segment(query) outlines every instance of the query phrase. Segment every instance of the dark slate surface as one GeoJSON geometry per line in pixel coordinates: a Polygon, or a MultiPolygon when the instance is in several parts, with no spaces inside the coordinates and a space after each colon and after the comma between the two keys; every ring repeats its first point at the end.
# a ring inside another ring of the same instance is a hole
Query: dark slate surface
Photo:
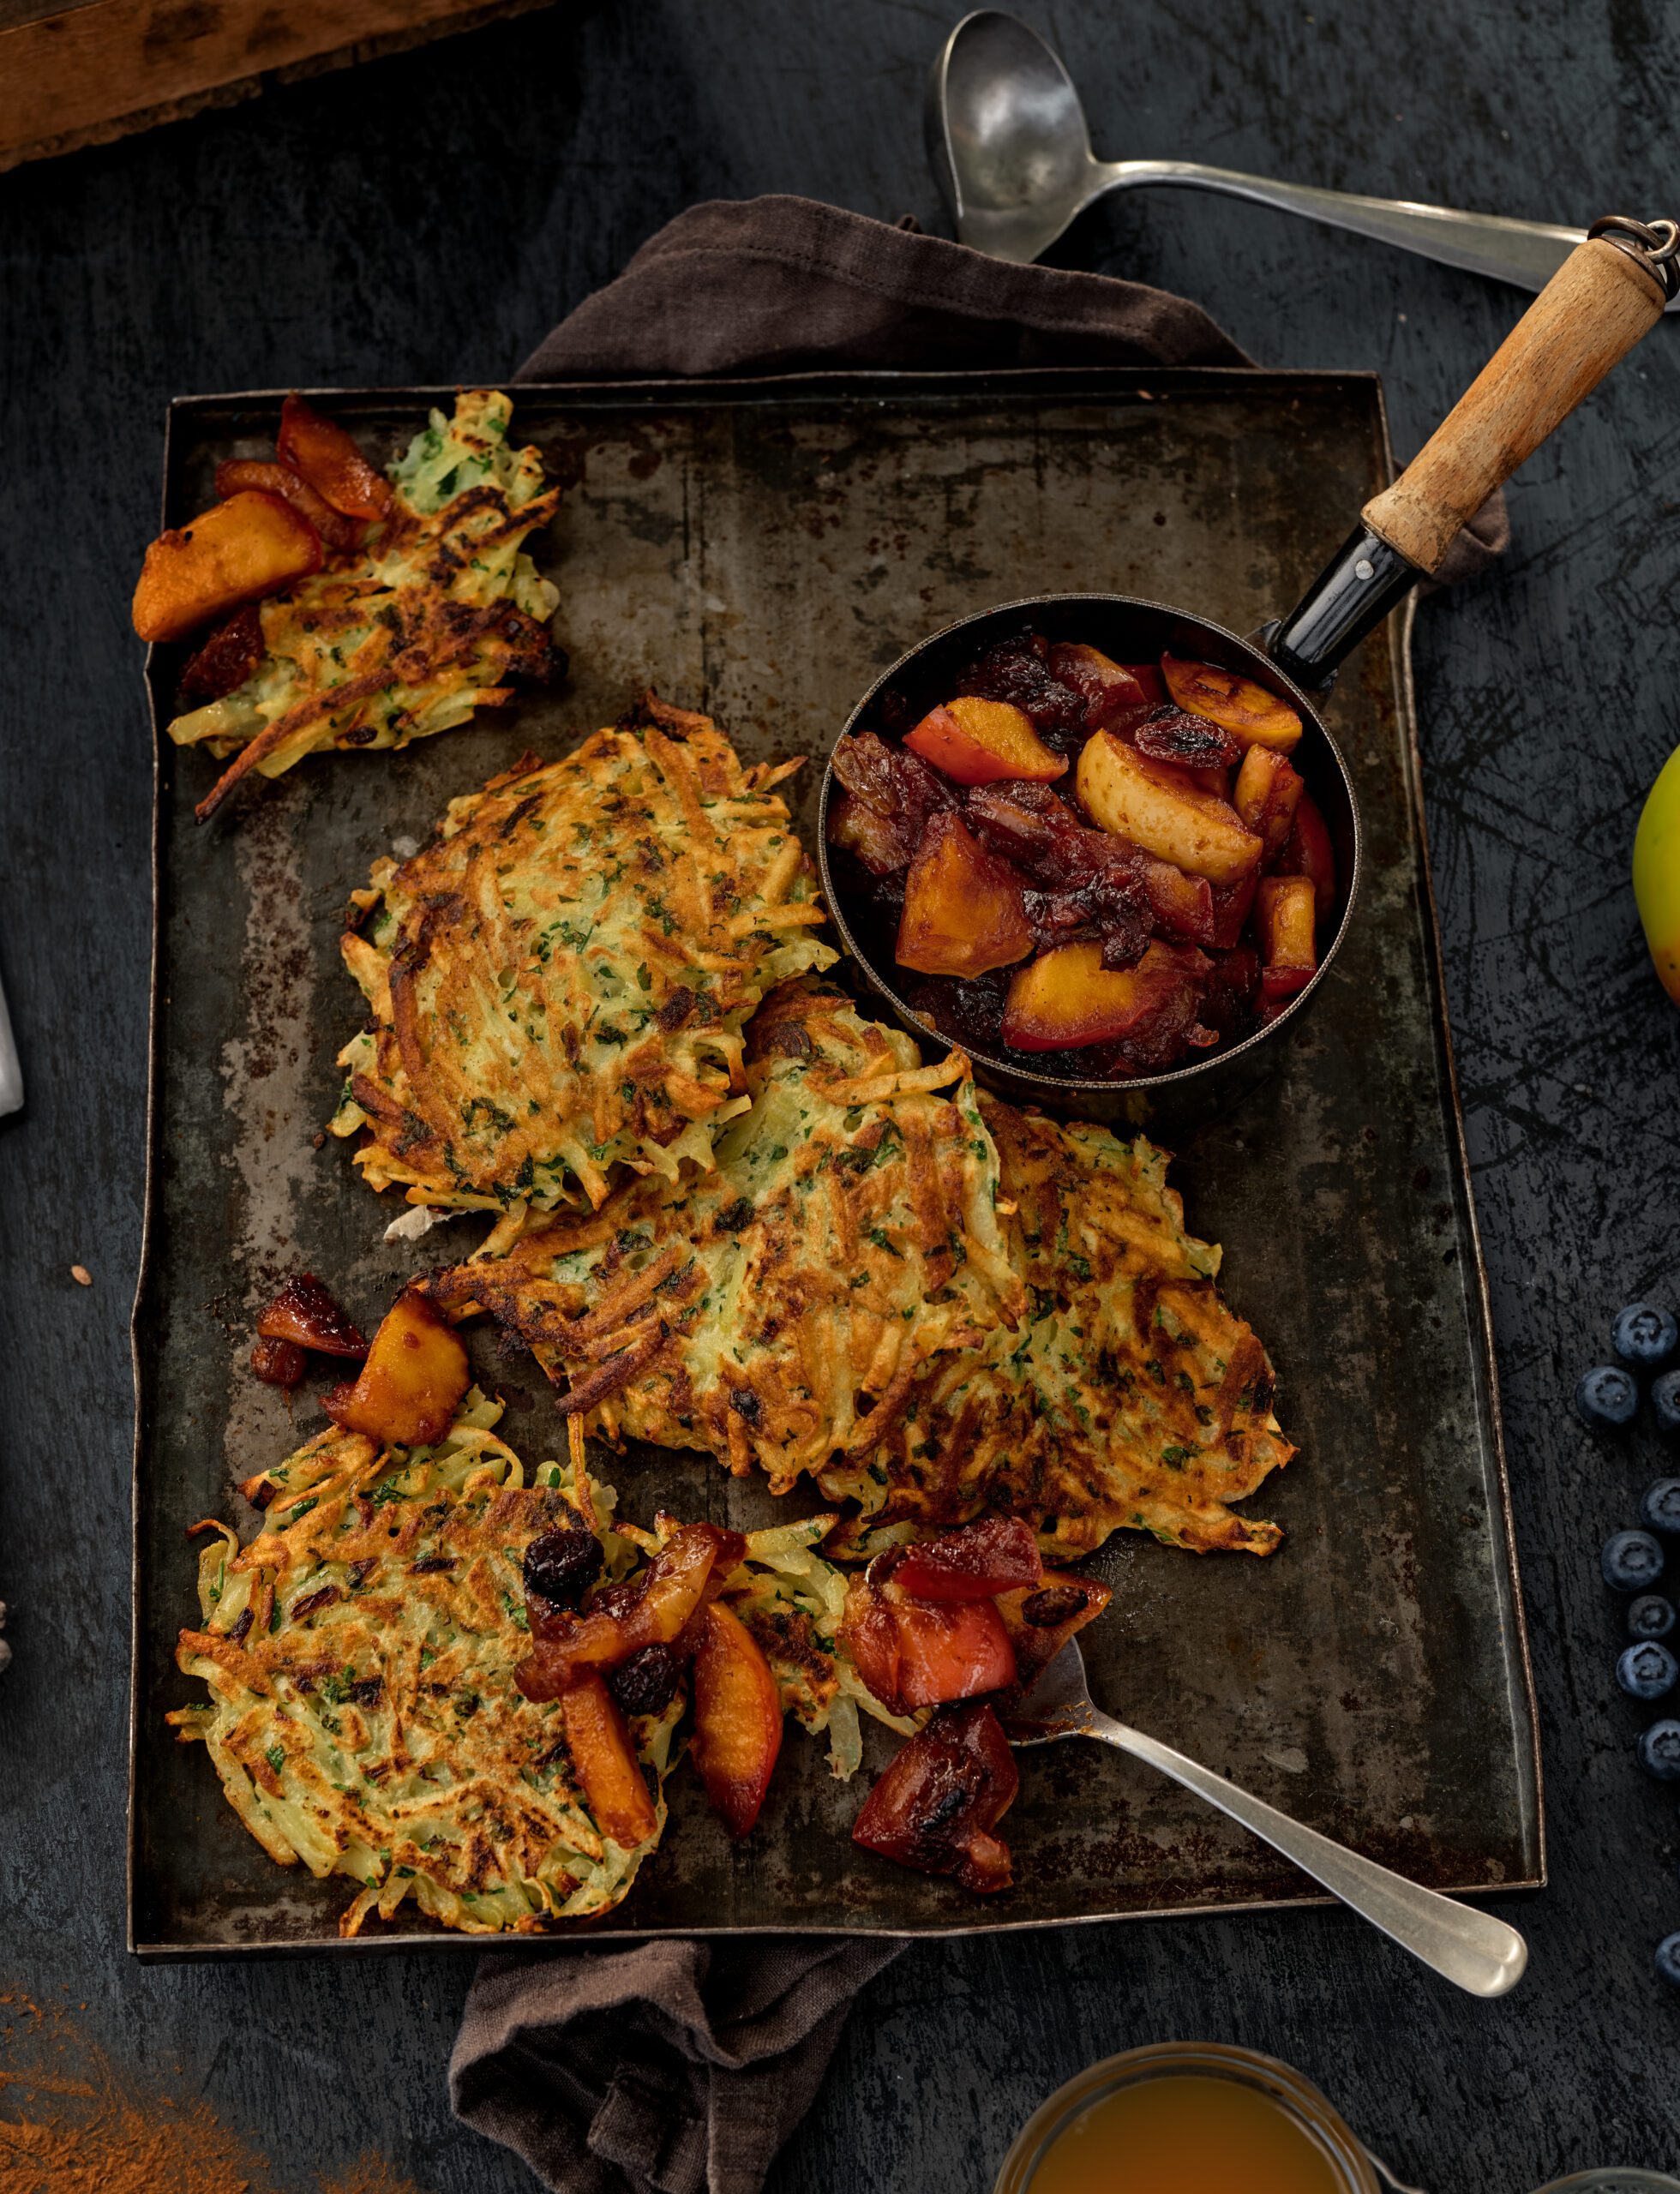
{"type": "MultiPolygon", "coordinates": [[[[161,405],[177,389],[495,376],[665,217],[699,195],[796,189],[883,215],[938,216],[917,135],[921,71],[947,19],[939,8],[649,4],[566,8],[0,181],[8,472],[0,679],[0,957],[32,1085],[28,1112],[0,1128],[1,1586],[19,1659],[3,1682],[3,1985],[85,2005],[85,2027],[135,2068],[195,2089],[267,2149],[288,2185],[375,2146],[437,2194],[529,2187],[524,2171],[449,2123],[441,2074],[465,1973],[455,1960],[141,1972],[120,1948],[129,1397],[125,1324],[139,1242],[149,776],[137,648],[125,626],[133,562],[154,520],[161,405]]],[[[1514,1999],[1490,2008],[1456,1998],[1338,1912],[1158,1924],[918,1951],[891,1970],[856,2014],[824,2097],[777,2173],[779,2188],[963,2190],[984,2186],[1014,2127],[1047,2089],[1096,2054],[1163,2035],[1238,2040],[1286,2056],[1321,2083],[1377,2148],[1423,2186],[1510,2194],[1589,2161],[1680,2165],[1672,2100],[1678,2004],[1650,1975],[1651,1944],[1680,1920],[1673,1807],[1631,1765],[1636,1717],[1609,1681],[1615,1633],[1594,1558],[1659,1460],[1652,1438],[1601,1447],[1564,1414],[1566,1388],[1619,1299],[1676,1291],[1674,1104],[1680,1024],[1647,972],[1624,872],[1637,801],[1677,735],[1670,697],[1677,331],[1669,324],[1529,468],[1513,498],[1518,544],[1501,581],[1419,617],[1419,688],[1451,996],[1495,1308],[1547,1755],[1553,1885],[1510,1909],[1533,1940],[1532,1972],[1514,1999]]],[[[1195,153],[1233,166],[1558,219],[1662,209],[1680,33],[1639,0],[1475,4],[1438,9],[1185,0],[1168,11],[1070,5],[1043,15],[1087,87],[1104,152],[1195,153]]],[[[1508,293],[1262,211],[1159,193],[1093,218],[1065,255],[1188,290],[1269,363],[1381,368],[1402,452],[1419,439],[1511,318],[1508,293]]]]}

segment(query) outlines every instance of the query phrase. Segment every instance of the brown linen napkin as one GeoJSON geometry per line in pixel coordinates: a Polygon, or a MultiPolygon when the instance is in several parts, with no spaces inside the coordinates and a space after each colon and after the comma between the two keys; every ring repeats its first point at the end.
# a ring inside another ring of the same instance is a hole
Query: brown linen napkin
{"type": "MultiPolygon", "coordinates": [[[[617,1952],[570,1946],[485,1956],[469,1994],[450,2069],[452,2103],[459,2118],[517,2150],[558,2194],[758,2194],[772,2159],[813,2099],[855,1994],[906,1945],[894,1939],[750,1938],[735,1942],[665,1939],[617,1952]]],[[[1005,263],[952,243],[794,196],[703,203],[681,214],[639,249],[623,273],[559,324],[519,371],[519,381],[782,372],[821,369],[1140,364],[1244,366],[1251,363],[1197,304],[1167,292],[1101,276],[1005,263]]],[[[1453,547],[1442,584],[1483,570],[1509,539],[1502,500],[1496,495],[1453,547]]]]}
{"type": "Polygon", "coordinates": [[[480,1961],[449,2066],[452,2107],[467,2125],[515,2149],[551,2188],[582,2194],[758,2194],[773,2158],[813,2100],[856,1993],[906,1945],[898,1939],[660,1939],[627,1951],[489,1953],[480,1961]]]}

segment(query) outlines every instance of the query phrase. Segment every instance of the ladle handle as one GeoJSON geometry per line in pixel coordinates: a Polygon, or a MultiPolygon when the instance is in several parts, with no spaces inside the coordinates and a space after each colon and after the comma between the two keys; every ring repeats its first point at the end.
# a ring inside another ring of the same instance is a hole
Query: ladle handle
{"type": "Polygon", "coordinates": [[[1575,248],[1400,478],[1364,507],[1364,525],[1425,573],[1437,570],[1458,531],[1662,317],[1668,295],[1653,271],[1617,244],[1600,237],[1575,248]]]}
{"type": "Polygon", "coordinates": [[[1398,480],[1365,505],[1361,521],[1291,613],[1258,637],[1286,674],[1311,691],[1328,687],[1340,662],[1420,578],[1438,570],[1456,534],[1483,503],[1657,322],[1674,291],[1680,228],[1669,220],[1647,225],[1615,216],[1569,255],[1478,377],[1398,480]]]}

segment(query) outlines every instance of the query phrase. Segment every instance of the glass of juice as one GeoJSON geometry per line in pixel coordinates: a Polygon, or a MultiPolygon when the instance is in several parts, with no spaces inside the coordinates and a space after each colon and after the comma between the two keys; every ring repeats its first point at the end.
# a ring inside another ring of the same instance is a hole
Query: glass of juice
{"type": "Polygon", "coordinates": [[[1239,2048],[1215,2044],[1167,2043],[1128,2051],[1089,2067],[1047,2100],[1023,2128],[996,2180],[995,2194],[1390,2194],[1395,2186],[1318,2090],[1282,2063],[1239,2048]]]}

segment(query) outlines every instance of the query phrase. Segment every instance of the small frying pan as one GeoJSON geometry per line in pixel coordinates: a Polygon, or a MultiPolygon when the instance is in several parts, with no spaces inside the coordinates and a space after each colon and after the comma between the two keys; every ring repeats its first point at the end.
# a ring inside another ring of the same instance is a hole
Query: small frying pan
{"type": "MultiPolygon", "coordinates": [[[[951,695],[962,672],[990,645],[1028,624],[1048,639],[1089,643],[1119,662],[1150,661],[1165,651],[1238,672],[1285,700],[1300,713],[1304,733],[1291,758],[1326,818],[1337,857],[1337,900],[1317,974],[1276,1018],[1240,1042],[1223,1046],[1170,1071],[1118,1081],[1044,1073],[1007,1049],[966,1046],[981,1077],[1007,1097],[1085,1117],[1181,1130],[1227,1109],[1271,1070],[1276,1039],[1316,1000],[1353,920],[1362,860],[1358,794],[1345,760],[1315,708],[1344,659],[1419,581],[1438,569],[1458,530],[1656,323],[1680,283],[1680,225],[1611,217],[1597,224],[1540,293],[1486,367],[1400,478],[1364,507],[1359,524],[1287,616],[1244,639],[1191,611],[1110,593],[1029,596],[969,615],[920,641],[878,679],[851,713],[842,735],[872,723],[884,690],[896,687],[917,716],[951,695]]],[[[897,992],[891,946],[849,914],[844,891],[837,890],[825,833],[835,780],[831,755],[822,788],[819,827],[822,886],[840,936],[867,981],[918,1038],[929,1031],[897,992]]]]}

